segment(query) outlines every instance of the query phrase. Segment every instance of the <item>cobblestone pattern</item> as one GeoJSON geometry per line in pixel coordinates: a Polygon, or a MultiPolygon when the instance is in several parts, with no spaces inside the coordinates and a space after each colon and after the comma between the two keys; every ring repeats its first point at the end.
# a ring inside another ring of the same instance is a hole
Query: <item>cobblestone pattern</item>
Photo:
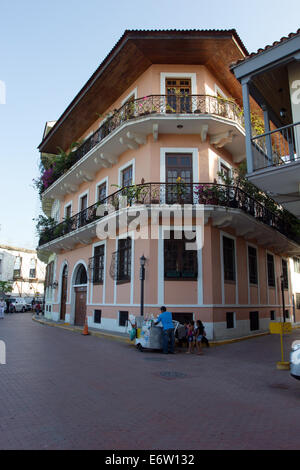
{"type": "MultiPolygon", "coordinates": [[[[267,336],[205,350],[203,356],[180,354],[165,356],[151,352],[140,353],[128,344],[104,338],[99,338],[41,325],[32,321],[30,314],[14,314],[0,321],[0,339],[7,343],[7,365],[0,365],[0,449],[146,449],[151,450],[176,449],[180,450],[207,449],[298,449],[300,430],[300,382],[290,377],[289,372],[276,370],[276,362],[280,360],[280,342],[278,336],[267,336]]],[[[286,360],[292,339],[300,338],[300,330],[285,338],[286,360]]]]}

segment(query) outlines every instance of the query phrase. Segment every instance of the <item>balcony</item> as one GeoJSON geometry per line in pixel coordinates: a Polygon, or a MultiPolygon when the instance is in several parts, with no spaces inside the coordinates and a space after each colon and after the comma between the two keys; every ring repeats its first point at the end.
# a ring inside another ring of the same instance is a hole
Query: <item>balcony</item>
{"type": "Polygon", "coordinates": [[[300,123],[298,122],[252,138],[253,169],[253,173],[248,174],[250,181],[272,196],[275,200],[296,216],[300,218],[300,196],[299,192],[300,176],[300,123]]]}
{"type": "Polygon", "coordinates": [[[295,254],[300,252],[300,229],[287,214],[281,214],[279,206],[277,213],[270,210],[237,186],[229,186],[211,183],[146,183],[138,185],[122,188],[101,201],[80,212],[72,217],[44,231],[39,239],[39,250],[56,251],[73,249],[77,243],[90,244],[96,235],[96,225],[99,220],[112,214],[119,214],[122,209],[132,208],[137,210],[141,205],[148,208],[163,205],[182,204],[190,204],[194,208],[204,206],[206,223],[211,217],[213,225],[219,228],[229,226],[236,229],[237,235],[256,239],[263,245],[269,245],[282,252],[295,254]],[[99,216],[97,212],[100,205],[104,209],[103,216],[99,216]]]}
{"type": "Polygon", "coordinates": [[[209,134],[211,144],[219,148],[224,146],[233,156],[238,163],[245,158],[245,149],[243,119],[241,110],[234,102],[207,95],[150,95],[125,104],[117,110],[78,148],[70,154],[66,168],[59,172],[54,171],[48,188],[44,189],[43,197],[59,198],[68,192],[76,192],[78,185],[83,181],[92,180],[95,173],[102,167],[106,168],[116,163],[119,155],[129,149],[135,149],[146,142],[146,138],[150,133],[156,141],[159,133],[166,134],[198,134],[204,142],[209,134]]]}

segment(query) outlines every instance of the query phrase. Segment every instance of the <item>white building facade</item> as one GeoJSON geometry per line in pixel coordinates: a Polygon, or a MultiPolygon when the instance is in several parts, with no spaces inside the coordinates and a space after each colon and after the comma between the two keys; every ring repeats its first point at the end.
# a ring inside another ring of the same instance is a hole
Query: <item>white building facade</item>
{"type": "Polygon", "coordinates": [[[32,250],[4,245],[0,245],[0,281],[5,281],[12,282],[13,288],[11,295],[19,297],[41,297],[44,293],[44,286],[46,265],[38,259],[36,251],[32,250]]]}

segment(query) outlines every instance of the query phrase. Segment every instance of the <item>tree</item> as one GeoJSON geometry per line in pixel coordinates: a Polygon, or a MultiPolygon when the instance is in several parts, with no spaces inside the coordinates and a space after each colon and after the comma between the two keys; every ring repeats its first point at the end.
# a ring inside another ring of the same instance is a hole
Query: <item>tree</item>
{"type": "Polygon", "coordinates": [[[0,293],[4,294],[11,293],[13,289],[13,285],[11,281],[0,281],[0,293]]]}

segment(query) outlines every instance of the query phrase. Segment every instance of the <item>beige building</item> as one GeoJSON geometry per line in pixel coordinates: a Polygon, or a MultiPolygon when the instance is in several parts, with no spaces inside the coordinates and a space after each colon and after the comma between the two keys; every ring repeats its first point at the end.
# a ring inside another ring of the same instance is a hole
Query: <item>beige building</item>
{"type": "Polygon", "coordinates": [[[11,281],[13,284],[13,289],[11,295],[21,297],[31,297],[42,296],[44,292],[45,268],[46,265],[38,259],[36,251],[22,248],[4,245],[0,245],[0,281],[11,281]]]}
{"type": "MultiPolygon", "coordinates": [[[[46,281],[46,317],[82,326],[87,319],[89,326],[105,330],[125,331],[129,315],[157,315],[161,305],[166,305],[177,321],[202,319],[209,338],[217,339],[238,337],[268,331],[270,321],[279,320],[283,314],[282,296],[285,306],[285,317],[296,323],[300,323],[300,305],[293,304],[293,287],[292,257],[296,267],[300,260],[300,237],[290,218],[275,202],[235,176],[237,171],[246,160],[246,149],[242,87],[229,69],[232,62],[244,59],[248,53],[236,31],[126,31],[118,43],[51,129],[45,133],[39,148],[44,167],[39,186],[46,222],[39,241],[39,256],[49,257],[46,281]],[[143,208],[147,217],[143,228],[151,225],[153,212],[174,206],[191,207],[191,219],[185,234],[175,218],[168,220],[158,217],[156,224],[156,234],[151,231],[143,239],[133,222],[143,208]],[[199,212],[203,215],[204,244],[193,250],[187,248],[188,235],[200,226],[197,219],[199,212]],[[98,230],[100,223],[115,223],[116,233],[107,237],[98,230]],[[140,274],[145,257],[145,280],[140,274]],[[64,151],[54,156],[59,146],[64,151]]],[[[258,116],[263,123],[263,114],[258,106],[258,116]]]]}

